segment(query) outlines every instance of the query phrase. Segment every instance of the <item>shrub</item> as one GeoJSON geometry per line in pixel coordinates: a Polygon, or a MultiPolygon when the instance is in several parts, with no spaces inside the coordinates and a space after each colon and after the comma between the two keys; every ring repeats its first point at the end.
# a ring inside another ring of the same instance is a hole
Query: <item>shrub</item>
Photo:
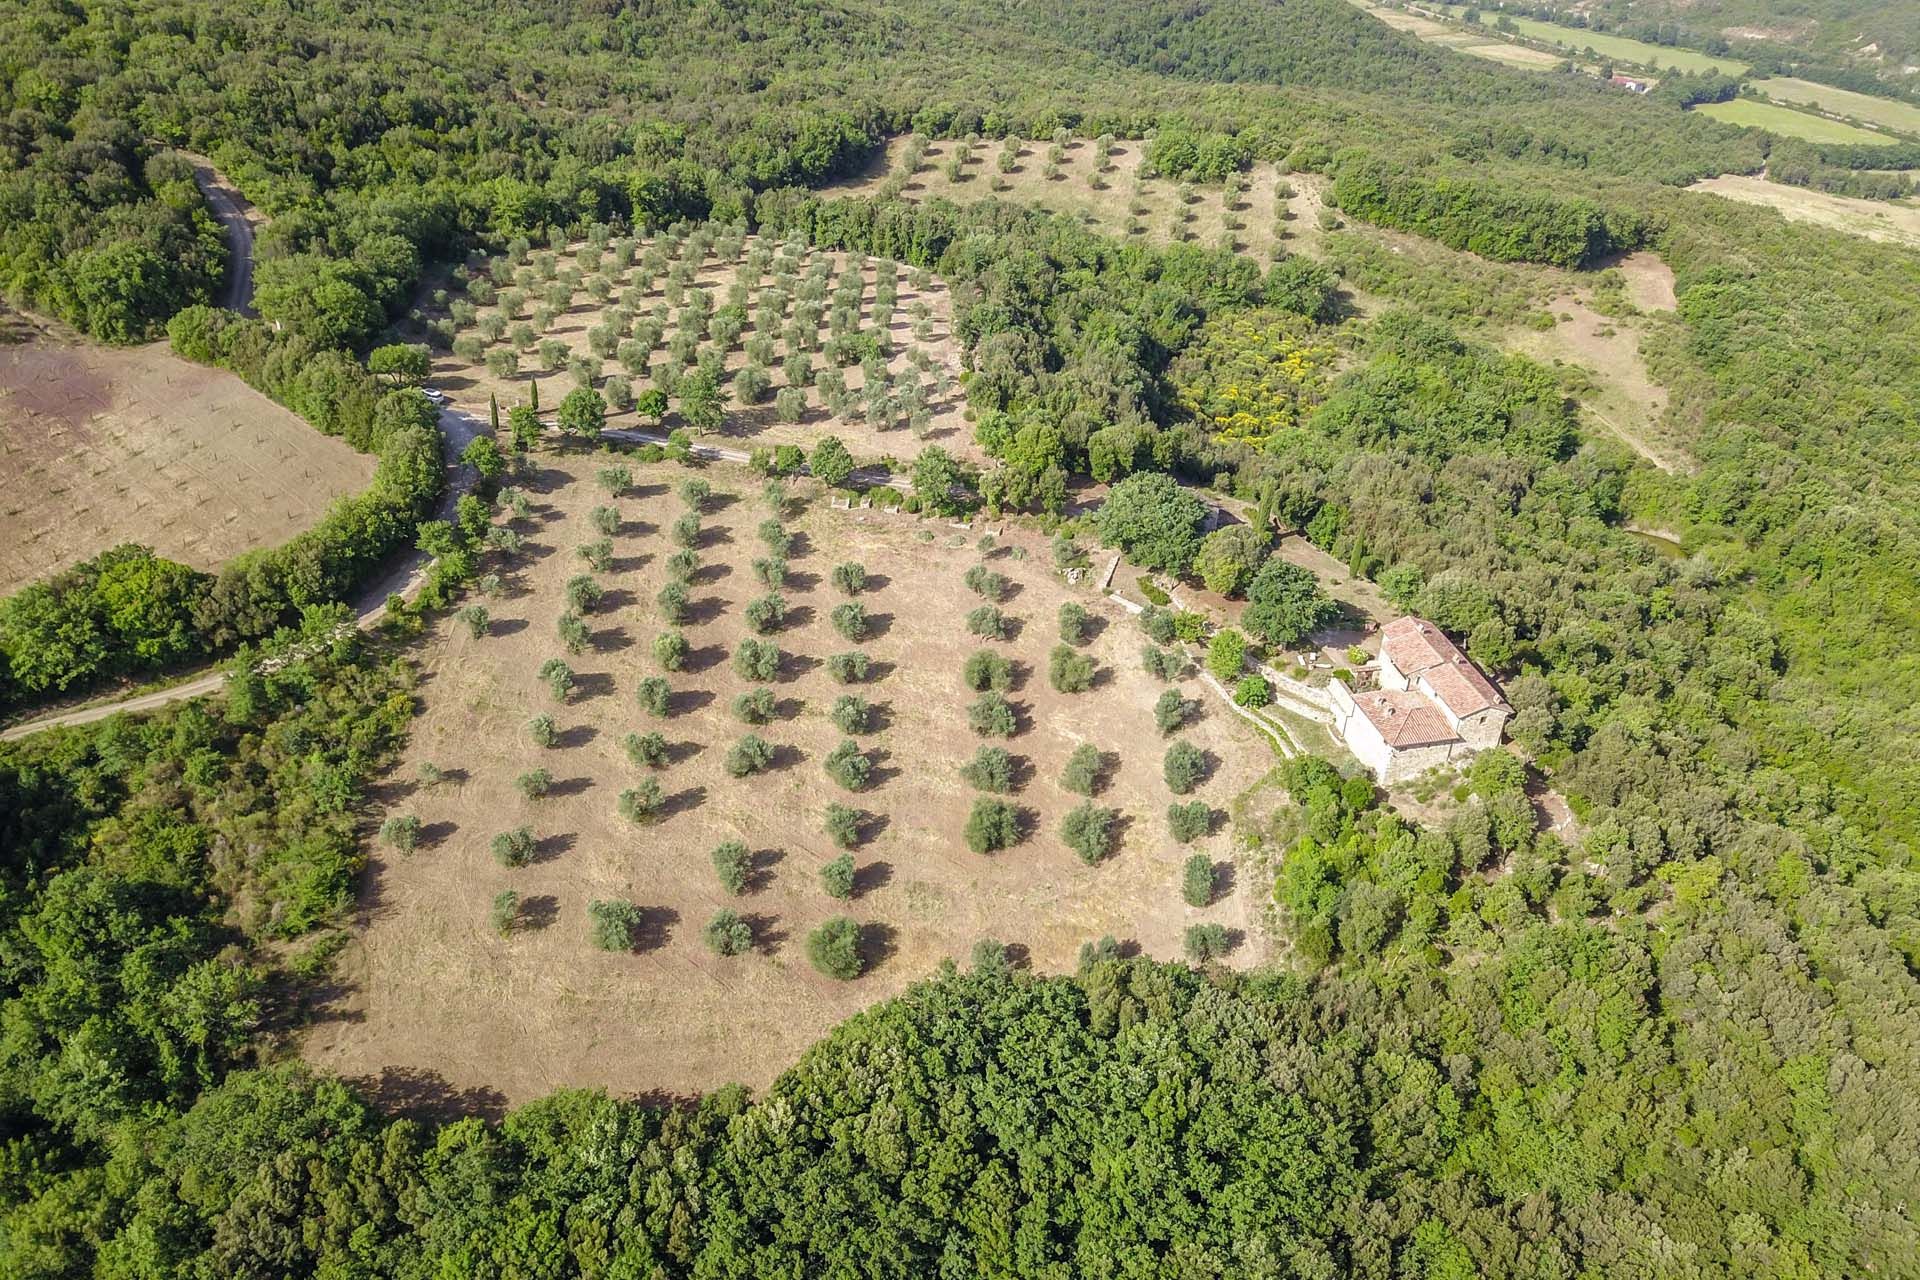
{"type": "Polygon", "coordinates": [[[1082,743],[1071,753],[1063,769],[1060,781],[1063,788],[1075,794],[1090,796],[1097,794],[1101,788],[1105,771],[1102,753],[1091,743],[1082,743]]]}
{"type": "Polygon", "coordinates": [[[774,748],[758,735],[750,733],[744,736],[730,748],[725,759],[725,768],[733,777],[743,777],[759,773],[771,763],[774,753],[774,748]]]}
{"type": "Polygon", "coordinates": [[[1225,955],[1230,948],[1231,939],[1225,927],[1215,922],[1190,926],[1183,937],[1183,950],[1188,959],[1195,964],[1203,964],[1225,955]]]}
{"type": "Polygon", "coordinates": [[[1209,645],[1206,662],[1208,670],[1218,679],[1224,682],[1237,681],[1244,667],[1246,652],[1246,639],[1240,632],[1230,628],[1224,628],[1215,633],[1209,645]]]}
{"type": "Polygon", "coordinates": [[[998,603],[1005,598],[1012,585],[1005,576],[982,565],[976,565],[966,571],[963,581],[968,588],[988,601],[998,603]]]}
{"type": "Polygon", "coordinates": [[[871,660],[864,652],[850,651],[830,655],[827,661],[827,668],[832,677],[841,684],[851,684],[865,681],[871,669],[871,660]]]}
{"type": "Polygon", "coordinates": [[[678,494],[690,514],[700,512],[711,495],[711,485],[703,478],[695,476],[681,480],[677,489],[678,494]]]}
{"type": "Polygon", "coordinates": [[[776,557],[756,558],[751,565],[754,576],[768,588],[776,592],[785,584],[788,572],[788,565],[784,558],[776,557]]]}
{"type": "Polygon", "coordinates": [[[1140,616],[1141,626],[1155,643],[1163,645],[1172,643],[1175,638],[1175,628],[1172,614],[1163,607],[1149,607],[1143,610],[1140,616]]]}
{"type": "Polygon", "coordinates": [[[1065,815],[1060,828],[1063,841],[1086,863],[1091,865],[1099,862],[1111,853],[1117,838],[1118,811],[1096,805],[1088,799],[1065,815]]]}
{"type": "Polygon", "coordinates": [[[758,525],[758,534],[770,554],[788,559],[793,539],[777,518],[770,518],[758,525]]]}
{"type": "Polygon", "coordinates": [[[506,937],[510,935],[519,919],[521,904],[519,895],[515,890],[502,890],[493,899],[489,915],[490,925],[499,936],[506,937]]]}
{"type": "Polygon", "coordinates": [[[617,508],[610,506],[597,506],[590,512],[590,520],[596,531],[606,536],[611,536],[617,533],[622,522],[621,514],[617,508]]]}
{"type": "Polygon", "coordinates": [[[574,673],[568,664],[562,659],[552,658],[542,665],[539,673],[540,679],[546,684],[551,695],[557,701],[564,702],[570,697],[574,682],[574,673]]]}
{"type": "Polygon", "coordinates": [[[810,963],[822,974],[841,980],[850,980],[859,976],[865,965],[860,950],[860,928],[854,921],[845,917],[835,917],[812,931],[807,937],[806,948],[810,963]]]}
{"type": "Polygon", "coordinates": [[[523,867],[532,861],[536,846],[536,841],[531,828],[523,826],[514,830],[498,833],[493,837],[490,847],[495,859],[505,866],[512,868],[523,867]]]}
{"type": "Polygon", "coordinates": [[[1013,665],[1010,660],[989,650],[978,650],[969,656],[963,667],[963,682],[967,688],[977,692],[992,690],[1004,692],[1011,688],[1013,677],[1013,665]]]}
{"type": "Polygon", "coordinates": [[[826,773],[843,788],[849,791],[860,791],[867,785],[872,771],[872,761],[852,739],[845,739],[824,758],[823,767],[826,773]]]}
{"type": "Polygon", "coordinates": [[[645,677],[639,683],[636,690],[636,700],[643,709],[656,718],[665,718],[670,714],[671,702],[671,690],[668,682],[659,677],[645,677]]]}
{"type": "Polygon", "coordinates": [[[772,682],[777,674],[781,658],[778,647],[769,642],[748,637],[742,640],[735,649],[732,660],[735,673],[745,679],[762,683],[772,682]]]}
{"type": "Polygon", "coordinates": [[[867,637],[869,630],[869,620],[864,604],[858,601],[848,601],[837,606],[831,611],[830,618],[833,627],[843,638],[852,643],[860,643],[867,637]]]}
{"type": "Polygon", "coordinates": [[[842,853],[822,866],[820,874],[823,891],[830,897],[837,900],[844,900],[851,897],[855,886],[856,873],[854,860],[850,853],[842,853]]]}
{"type": "Polygon", "coordinates": [[[970,611],[966,616],[966,626],[969,634],[985,638],[1000,640],[1007,638],[1009,624],[1001,612],[995,605],[983,604],[970,611]]]}
{"type": "Polygon", "coordinates": [[[765,635],[779,628],[786,617],[786,603],[783,596],[776,592],[752,600],[745,606],[744,617],[749,627],[757,634],[765,635]]]}
{"type": "Polygon", "coordinates": [[[557,738],[557,727],[553,717],[542,713],[528,721],[528,733],[537,745],[543,748],[552,747],[557,738]]]}
{"type": "Polygon", "coordinates": [[[1163,691],[1155,703],[1154,714],[1156,726],[1163,735],[1170,734],[1178,730],[1187,722],[1192,706],[1179,690],[1170,688],[1163,691]]]}
{"type": "Polygon", "coordinates": [[[738,840],[727,840],[712,850],[711,861],[719,881],[728,892],[738,895],[746,891],[751,870],[751,855],[746,845],[738,840]]]}
{"type": "Polygon", "coordinates": [[[866,588],[867,573],[863,565],[855,562],[847,562],[835,566],[830,574],[832,585],[838,590],[848,596],[858,595],[866,588]]]}
{"type": "Polygon", "coordinates": [[[671,527],[670,534],[676,545],[690,549],[698,545],[702,531],[702,522],[698,513],[689,511],[677,518],[671,527]]]}
{"type": "Polygon", "coordinates": [[[515,781],[516,789],[528,800],[544,798],[550,789],[553,781],[551,772],[543,767],[519,775],[515,781]]]}
{"type": "Polygon", "coordinates": [[[1256,674],[1248,674],[1237,683],[1232,694],[1234,700],[1239,706],[1255,709],[1269,705],[1272,696],[1271,687],[1265,678],[1256,674]]]}
{"type": "Polygon", "coordinates": [[[634,903],[622,900],[595,900],[589,903],[590,935],[594,946],[600,950],[617,952],[631,950],[643,920],[643,913],[634,903]]]}
{"type": "Polygon", "coordinates": [[[1183,795],[1192,791],[1206,776],[1207,765],[1204,753],[1185,740],[1178,740],[1167,749],[1163,761],[1163,776],[1168,786],[1174,793],[1183,795]]]}
{"type": "Polygon", "coordinates": [[[772,689],[761,687],[737,695],[732,704],[733,713],[742,721],[751,724],[765,724],[775,716],[777,701],[772,689]]]}
{"type": "Polygon", "coordinates": [[[1074,602],[1066,602],[1061,605],[1058,612],[1058,622],[1061,640],[1069,645],[1078,646],[1086,641],[1090,627],[1090,616],[1082,606],[1074,602]]]}
{"type": "Polygon", "coordinates": [[[612,566],[612,545],[609,539],[601,538],[578,547],[575,553],[597,572],[608,572],[612,566]]]}
{"type": "Polygon", "coordinates": [[[604,598],[604,589],[591,575],[581,574],[569,579],[565,587],[565,594],[571,608],[582,613],[592,612],[604,598]]]}
{"type": "Polygon", "coordinates": [[[410,853],[415,849],[422,827],[421,821],[417,815],[407,814],[390,816],[382,824],[379,830],[380,838],[390,846],[403,853],[410,853]]]}
{"type": "Polygon", "coordinates": [[[1082,693],[1092,686],[1095,674],[1095,665],[1091,657],[1063,644],[1055,646],[1049,656],[1049,682],[1056,691],[1064,693],[1082,693]]]}
{"type": "Polygon", "coordinates": [[[715,914],[704,927],[702,935],[705,945],[716,954],[725,957],[737,956],[751,949],[753,942],[753,931],[751,925],[731,909],[723,909],[715,914]]]}
{"type": "Polygon", "coordinates": [[[1206,855],[1196,853],[1188,858],[1184,864],[1181,883],[1182,898],[1190,907],[1203,908],[1211,904],[1216,888],[1215,872],[1211,859],[1206,855]]]}
{"type": "Polygon", "coordinates": [[[456,616],[466,628],[470,637],[477,640],[487,635],[490,625],[490,613],[483,605],[475,604],[461,609],[456,616]]]}
{"type": "Polygon", "coordinates": [[[1014,709],[1003,694],[995,690],[989,690],[980,695],[968,708],[968,724],[975,733],[982,736],[1009,738],[1017,732],[1018,722],[1014,709]]]}
{"type": "Polygon", "coordinates": [[[1177,650],[1164,649],[1152,644],[1148,644],[1142,647],[1141,655],[1143,667],[1149,675],[1162,680],[1174,680],[1182,678],[1186,673],[1188,665],[1185,656],[1177,650]]]}
{"type": "Polygon", "coordinates": [[[655,661],[664,670],[674,673],[683,669],[690,651],[690,644],[684,635],[675,629],[659,633],[652,642],[652,651],[655,661]]]}
{"type": "Polygon", "coordinates": [[[647,824],[657,817],[664,802],[664,789],[657,778],[648,777],[642,780],[638,786],[623,790],[618,797],[617,810],[621,817],[635,824],[647,824]]]}
{"type": "Polygon", "coordinates": [[[590,636],[589,629],[577,613],[567,610],[556,621],[556,632],[566,650],[571,654],[579,654],[585,650],[590,636]]]}
{"type": "Polygon", "coordinates": [[[1184,642],[1191,643],[1197,641],[1205,636],[1207,628],[1206,618],[1199,613],[1188,611],[1177,611],[1172,617],[1174,636],[1184,642]]]}
{"type": "Polygon", "coordinates": [[[670,761],[670,748],[664,736],[657,732],[649,732],[645,734],[628,733],[622,742],[627,755],[634,764],[654,768],[664,768],[670,761]]]}
{"type": "MultiPolygon", "coordinates": [[[[617,497],[632,486],[632,473],[626,466],[613,466],[596,470],[596,481],[609,497],[617,497]]],[[[604,532],[612,533],[612,529],[604,532]]]]}
{"type": "Polygon", "coordinates": [[[693,575],[699,568],[699,555],[693,548],[683,548],[670,554],[665,562],[670,584],[677,584],[684,588],[690,583],[693,575]]]}
{"type": "Polygon", "coordinates": [[[858,844],[860,835],[861,811],[836,803],[830,803],[826,808],[824,822],[826,833],[836,846],[842,848],[852,848],[858,844]]]}
{"type": "Polygon", "coordinates": [[[983,796],[975,799],[965,827],[964,836],[969,849],[980,854],[995,852],[1019,843],[1021,835],[1021,820],[1018,808],[1006,800],[983,796]]]}
{"type": "Polygon", "coordinates": [[[994,746],[980,746],[973,759],[961,768],[961,775],[975,789],[994,794],[1007,794],[1013,790],[1015,775],[1014,759],[1005,748],[994,746]]]}
{"type": "Polygon", "coordinates": [[[1176,802],[1170,805],[1167,811],[1168,826],[1173,837],[1178,843],[1189,843],[1208,834],[1212,826],[1213,812],[1204,801],[1195,800],[1184,804],[1176,802]]]}
{"type": "Polygon", "coordinates": [[[836,488],[844,483],[854,468],[854,460],[844,444],[833,436],[825,436],[816,444],[809,460],[809,467],[815,477],[831,488],[836,488]]]}
{"type": "Polygon", "coordinates": [[[830,711],[830,719],[845,734],[862,734],[870,731],[872,719],[872,706],[862,697],[855,694],[843,694],[837,698],[830,711]]]}

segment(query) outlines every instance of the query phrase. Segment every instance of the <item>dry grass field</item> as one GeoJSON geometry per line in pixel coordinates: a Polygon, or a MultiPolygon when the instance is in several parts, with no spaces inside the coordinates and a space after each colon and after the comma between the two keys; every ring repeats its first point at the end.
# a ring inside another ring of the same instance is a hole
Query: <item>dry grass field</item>
{"type": "Polygon", "coordinates": [[[139,541],[166,556],[209,571],[249,547],[276,544],[315,524],[336,497],[366,487],[375,461],[322,434],[228,373],[178,360],[164,345],[112,350],[47,333],[0,347],[0,593],[9,592],[123,541],[139,541]]]}
{"type": "MultiPolygon", "coordinates": [[[[827,434],[837,435],[862,461],[888,456],[907,459],[932,442],[969,461],[985,462],[963,417],[960,350],[951,333],[951,299],[939,279],[884,260],[865,260],[857,322],[866,332],[875,332],[883,271],[894,281],[895,298],[887,325],[891,349],[884,363],[891,387],[917,382],[926,407],[918,423],[905,407],[877,418],[868,410],[867,372],[858,362],[837,369],[849,401],[835,414],[818,386],[802,385],[806,408],[798,421],[784,421],[776,408],[778,393],[792,385],[785,364],[792,349],[787,329],[797,324],[809,273],[817,272],[835,290],[847,281],[851,257],[795,245],[783,265],[784,247],[744,236],[735,251],[724,242],[695,261],[681,257],[677,242],[633,241],[633,262],[621,269],[610,251],[595,260],[593,247],[581,242],[554,253],[535,251],[516,271],[513,285],[526,299],[510,316],[499,301],[476,307],[473,319],[456,330],[480,343],[482,355],[436,352],[432,380],[461,407],[484,416],[491,393],[503,409],[528,400],[530,380],[539,379],[542,407],[552,407],[578,383],[574,372],[543,359],[540,343],[559,342],[568,361],[590,361],[592,383],[604,391],[610,379],[624,379],[636,394],[656,385],[674,390],[666,365],[683,367],[670,346],[685,326],[696,290],[715,313],[736,304],[746,317],[736,338],[722,343],[701,332],[697,351],[719,353],[729,386],[752,360],[756,341],[771,347],[768,390],[753,404],[729,395],[723,429],[700,440],[739,448],[812,443],[827,434]],[[654,337],[643,363],[624,363],[617,350],[600,357],[591,349],[592,331],[612,325],[623,342],[639,334],[654,337]],[[547,276],[549,263],[557,277],[570,269],[580,275],[564,306],[553,306],[544,293],[565,280],[547,276]],[[657,248],[670,263],[685,263],[681,287],[670,282],[671,267],[648,270],[647,253],[657,248]],[[517,350],[518,370],[507,375],[489,367],[486,356],[506,349],[517,350]],[[764,301],[784,296],[780,322],[762,325],[764,301]],[[767,269],[750,272],[749,261],[758,253],[771,259],[767,269]],[[605,298],[585,287],[596,275],[605,282],[605,298]],[[501,336],[487,338],[487,326],[498,326],[501,336]]],[[[812,372],[828,368],[834,297],[830,291],[800,338],[812,372]]],[[[654,422],[626,409],[609,413],[609,426],[652,428],[654,422]]],[[[447,315],[451,303],[428,301],[422,312],[430,320],[447,315]]],[[[671,414],[664,428],[681,425],[671,414]]]]}
{"type": "Polygon", "coordinates": [[[327,1070],[396,1090],[443,1072],[436,1085],[524,1100],[563,1085],[680,1092],[736,1081],[762,1087],[832,1025],[996,937],[1040,971],[1070,970],[1083,942],[1108,934],[1162,957],[1178,957],[1189,924],[1216,921],[1243,935],[1229,963],[1251,966],[1264,956],[1260,890],[1227,870],[1235,840],[1224,812],[1271,811],[1274,787],[1246,796],[1278,763],[1270,746],[1191,678],[1181,687],[1198,714],[1182,734],[1214,761],[1196,796],[1223,813],[1213,833],[1189,848],[1171,839],[1154,702],[1165,688],[1141,669],[1142,634],[1120,609],[1056,577],[1039,535],[1008,531],[984,561],[1015,584],[1003,608],[1019,630],[997,644],[967,635],[962,618],[979,602],[961,580],[981,560],[980,529],[831,506],[822,495],[789,512],[790,568],[772,722],[755,728],[735,718],[734,698],[752,688],[729,658],[747,632],[745,605],[765,592],[751,565],[763,555],[761,482],[743,468],[715,467],[693,581],[687,668],[670,674],[670,716],[656,720],[635,701],[640,680],[661,673],[651,653],[681,499],[671,488],[688,473],[668,464],[636,467],[597,611],[571,700],[556,704],[537,672],[563,649],[555,634],[566,579],[583,569],[574,548],[597,537],[589,513],[607,500],[593,478],[605,455],[541,454],[532,515],[515,523],[527,537],[483,637],[443,620],[424,645],[420,716],[373,823],[403,812],[423,821],[423,841],[411,854],[375,849],[354,942],[339,960],[340,994],[306,1035],[305,1056],[327,1070]],[[975,793],[956,771],[984,741],[968,728],[961,664],[979,647],[1016,659],[1020,731],[1004,744],[1022,763],[1015,801],[1026,814],[1026,839],[995,855],[971,853],[961,834],[975,793]],[[1064,762],[1084,742],[1115,761],[1097,802],[1125,815],[1116,852],[1089,867],[1062,843],[1059,821],[1080,799],[1059,785],[1064,762]],[[854,560],[869,571],[870,681],[843,687],[822,664],[853,647],[831,624],[833,566],[854,560]],[[821,761],[845,735],[827,716],[837,696],[852,691],[874,703],[872,785],[849,794],[826,775],[821,761]],[[1098,627],[1086,645],[1101,674],[1086,693],[1056,693],[1046,673],[1061,603],[1083,602],[1098,627]],[[655,729],[671,743],[663,817],[638,826],[617,812],[618,796],[651,772],[627,758],[623,738],[655,729]],[[815,973],[803,948],[809,931],[842,912],[862,923],[870,970],[849,983],[815,973]],[[837,853],[822,826],[830,801],[864,811],[855,897],[836,902],[823,891],[818,872],[837,853]],[[636,948],[613,955],[590,945],[587,906],[594,899],[629,899],[646,913],[636,948]],[[702,927],[724,906],[753,921],[754,950],[724,959],[703,946],[702,927]],[[1221,863],[1220,898],[1202,910],[1181,901],[1180,868],[1196,848],[1221,863]],[[709,862],[712,849],[732,838],[754,850],[754,880],[744,897],[727,893],[709,862]],[[753,731],[778,749],[767,773],[736,779],[724,765],[731,745],[753,731]],[[508,869],[489,853],[494,834],[525,824],[541,838],[533,863],[508,869]],[[521,895],[522,925],[503,938],[489,925],[489,904],[508,888],[521,895]],[[522,799],[515,778],[543,766],[555,781],[545,799],[522,799]],[[526,726],[544,712],[557,722],[554,746],[537,747],[526,726]],[[428,790],[413,783],[422,761],[448,771],[449,781],[428,790]]]}
{"type": "Polygon", "coordinates": [[[1692,184],[1688,190],[1713,194],[1727,199],[1770,207],[1791,220],[1813,223],[1874,240],[1920,247],[1920,205],[1910,201],[1894,202],[1855,199],[1743,175],[1724,175],[1692,184]]]}

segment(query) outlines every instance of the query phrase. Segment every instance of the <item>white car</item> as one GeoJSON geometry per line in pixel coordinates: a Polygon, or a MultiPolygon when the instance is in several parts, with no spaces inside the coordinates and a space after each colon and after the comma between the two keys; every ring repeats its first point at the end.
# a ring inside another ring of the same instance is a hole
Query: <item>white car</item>
{"type": "Polygon", "coordinates": [[[436,388],[424,388],[424,394],[433,404],[443,406],[448,403],[448,397],[444,392],[436,388]]]}

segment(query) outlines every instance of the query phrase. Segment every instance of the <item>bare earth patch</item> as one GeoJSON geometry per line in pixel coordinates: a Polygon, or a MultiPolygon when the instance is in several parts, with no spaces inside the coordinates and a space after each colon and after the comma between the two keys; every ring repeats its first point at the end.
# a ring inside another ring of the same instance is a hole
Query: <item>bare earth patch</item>
{"type": "MultiPolygon", "coordinates": [[[[690,669],[671,675],[675,714],[655,721],[634,702],[638,681],[657,672],[650,650],[679,500],[667,489],[686,473],[668,466],[639,468],[640,492],[619,501],[624,517],[591,650],[570,660],[581,680],[572,702],[556,706],[535,673],[562,649],[553,632],[565,579],[582,568],[572,548],[594,538],[587,512],[605,500],[590,478],[601,457],[545,457],[528,549],[484,639],[443,624],[424,646],[423,708],[382,813],[417,813],[428,837],[412,855],[377,852],[364,884],[356,941],[341,958],[342,996],[307,1033],[304,1053],[315,1064],[348,1077],[404,1079],[438,1070],[455,1090],[494,1087],[510,1102],[566,1086],[687,1092],[734,1081],[762,1087],[833,1024],[967,954],[982,936],[1014,944],[1037,970],[1070,970],[1082,943],[1109,933],[1160,957],[1178,956],[1186,926],[1211,919],[1245,934],[1230,963],[1257,964],[1267,945],[1256,927],[1263,894],[1243,875],[1209,909],[1189,909],[1178,895],[1181,865],[1194,848],[1229,864],[1232,836],[1225,821],[1192,849],[1171,840],[1153,704],[1163,688],[1140,670],[1141,633],[1119,608],[1053,577],[1041,537],[1015,532],[990,564],[1018,585],[1003,609],[1021,625],[1012,642],[988,646],[966,634],[961,619],[977,601],[961,584],[981,530],[832,507],[818,497],[786,526],[796,533],[774,722],[755,729],[734,718],[732,700],[748,688],[728,659],[745,632],[743,605],[764,592],[749,567],[761,555],[759,483],[740,468],[713,468],[714,487],[742,494],[708,514],[692,596],[690,669]],[[961,833],[974,793],[956,771],[982,741],[967,728],[960,665],[978,647],[994,647],[1020,661],[1021,732],[1005,745],[1027,763],[1017,795],[1030,834],[1017,847],[985,857],[967,850],[961,833]],[[830,626],[832,565],[851,559],[869,569],[875,679],[855,689],[880,708],[878,730],[860,739],[878,754],[875,785],[847,794],[824,774],[821,760],[843,736],[826,713],[840,692],[821,660],[853,647],[830,626]],[[1061,816],[1080,801],[1057,783],[1066,756],[1084,741],[1118,757],[1100,802],[1126,815],[1118,851],[1099,867],[1084,866],[1057,835],[1061,816]],[[1103,675],[1088,693],[1056,694],[1045,675],[1059,604],[1079,599],[1101,622],[1088,647],[1103,675]],[[617,796],[648,773],[625,757],[623,736],[655,728],[673,744],[674,761],[660,773],[668,814],[639,827],[617,814],[617,796]],[[849,984],[815,974],[803,953],[807,932],[842,912],[863,923],[873,968],[849,984]],[[836,854],[821,825],[829,801],[866,812],[855,899],[837,903],[821,890],[818,870],[836,854]],[[605,954],[589,944],[587,903],[622,897],[645,909],[643,935],[633,953],[605,954]],[[756,949],[724,960],[702,945],[701,928],[723,906],[754,921],[756,949]],[[743,898],[726,894],[709,863],[712,848],[735,837],[755,852],[756,884],[743,898]],[[751,729],[779,749],[770,773],[737,780],[723,766],[729,746],[751,729]],[[526,823],[543,839],[537,861],[519,870],[498,866],[488,850],[493,834],[526,823]],[[489,928],[489,904],[505,888],[520,893],[529,923],[504,940],[489,928]],[[513,779],[538,766],[552,771],[555,795],[523,801],[513,779]],[[554,749],[536,748],[525,727],[539,713],[552,713],[561,733],[554,749]],[[421,760],[457,773],[436,791],[410,786],[421,760]]],[[[1183,691],[1204,709],[1184,735],[1215,758],[1212,776],[1196,794],[1220,810],[1275,766],[1273,750],[1191,680],[1183,691]]]]}
{"type": "Polygon", "coordinates": [[[335,498],[367,486],[375,461],[324,435],[228,373],[179,360],[163,345],[116,350],[42,336],[0,348],[0,592],[9,592],[123,541],[141,541],[165,556],[209,571],[248,548],[279,543],[316,523],[335,498]]]}

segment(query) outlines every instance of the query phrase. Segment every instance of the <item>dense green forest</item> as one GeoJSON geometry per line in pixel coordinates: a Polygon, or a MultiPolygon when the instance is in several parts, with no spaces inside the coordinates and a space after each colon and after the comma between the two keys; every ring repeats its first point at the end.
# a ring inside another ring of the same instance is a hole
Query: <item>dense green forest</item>
{"type": "Polygon", "coordinates": [[[376,486],[311,535],[210,576],[116,550],[8,603],[9,680],[31,696],[256,640],[277,659],[217,700],[0,745],[0,1272],[34,1276],[1848,1276],[1913,1268],[1920,993],[1920,719],[1920,257],[1672,189],[1764,158],[1744,132],[1572,77],[1517,73],[1421,46],[1336,0],[1159,5],[790,3],[274,5],[73,1],[3,7],[0,288],[112,342],[169,333],[182,355],[224,366],[382,461],[376,486]],[[1292,804],[1258,832],[1295,963],[1260,977],[1156,964],[1094,939],[1072,978],[1012,972],[995,949],[843,1025],[763,1095],[627,1102],[567,1093],[489,1120],[378,1116],[344,1086],[278,1064],[357,873],[366,791],[412,714],[405,636],[344,636],[326,599],[409,532],[440,484],[419,394],[380,389],[355,357],[407,308],[427,264],[524,233],[712,216],[937,269],[951,285],[978,436],[998,458],[988,497],[1045,508],[1058,472],[1168,471],[1242,495],[1456,634],[1504,681],[1518,741],[1581,815],[1578,846],[1536,832],[1518,771],[1491,756],[1446,824],[1416,829],[1313,760],[1284,771],[1292,804]],[[1680,308],[1649,351],[1697,468],[1666,476],[1588,440],[1550,371],[1482,346],[1414,307],[1343,325],[1336,278],[1316,262],[1125,244],[1031,209],[825,198],[809,189],[864,167],[887,133],[1143,133],[1164,124],[1203,151],[1329,174],[1341,212],[1504,260],[1581,265],[1645,244],[1674,266],[1680,308]],[[208,153],[274,220],[260,238],[259,307],[283,332],[206,310],[219,244],[170,147],[208,153]],[[1675,528],[1690,554],[1664,560],[1626,534],[1629,516],[1675,528]],[[1262,396],[1225,402],[1223,369],[1262,396]]]}

